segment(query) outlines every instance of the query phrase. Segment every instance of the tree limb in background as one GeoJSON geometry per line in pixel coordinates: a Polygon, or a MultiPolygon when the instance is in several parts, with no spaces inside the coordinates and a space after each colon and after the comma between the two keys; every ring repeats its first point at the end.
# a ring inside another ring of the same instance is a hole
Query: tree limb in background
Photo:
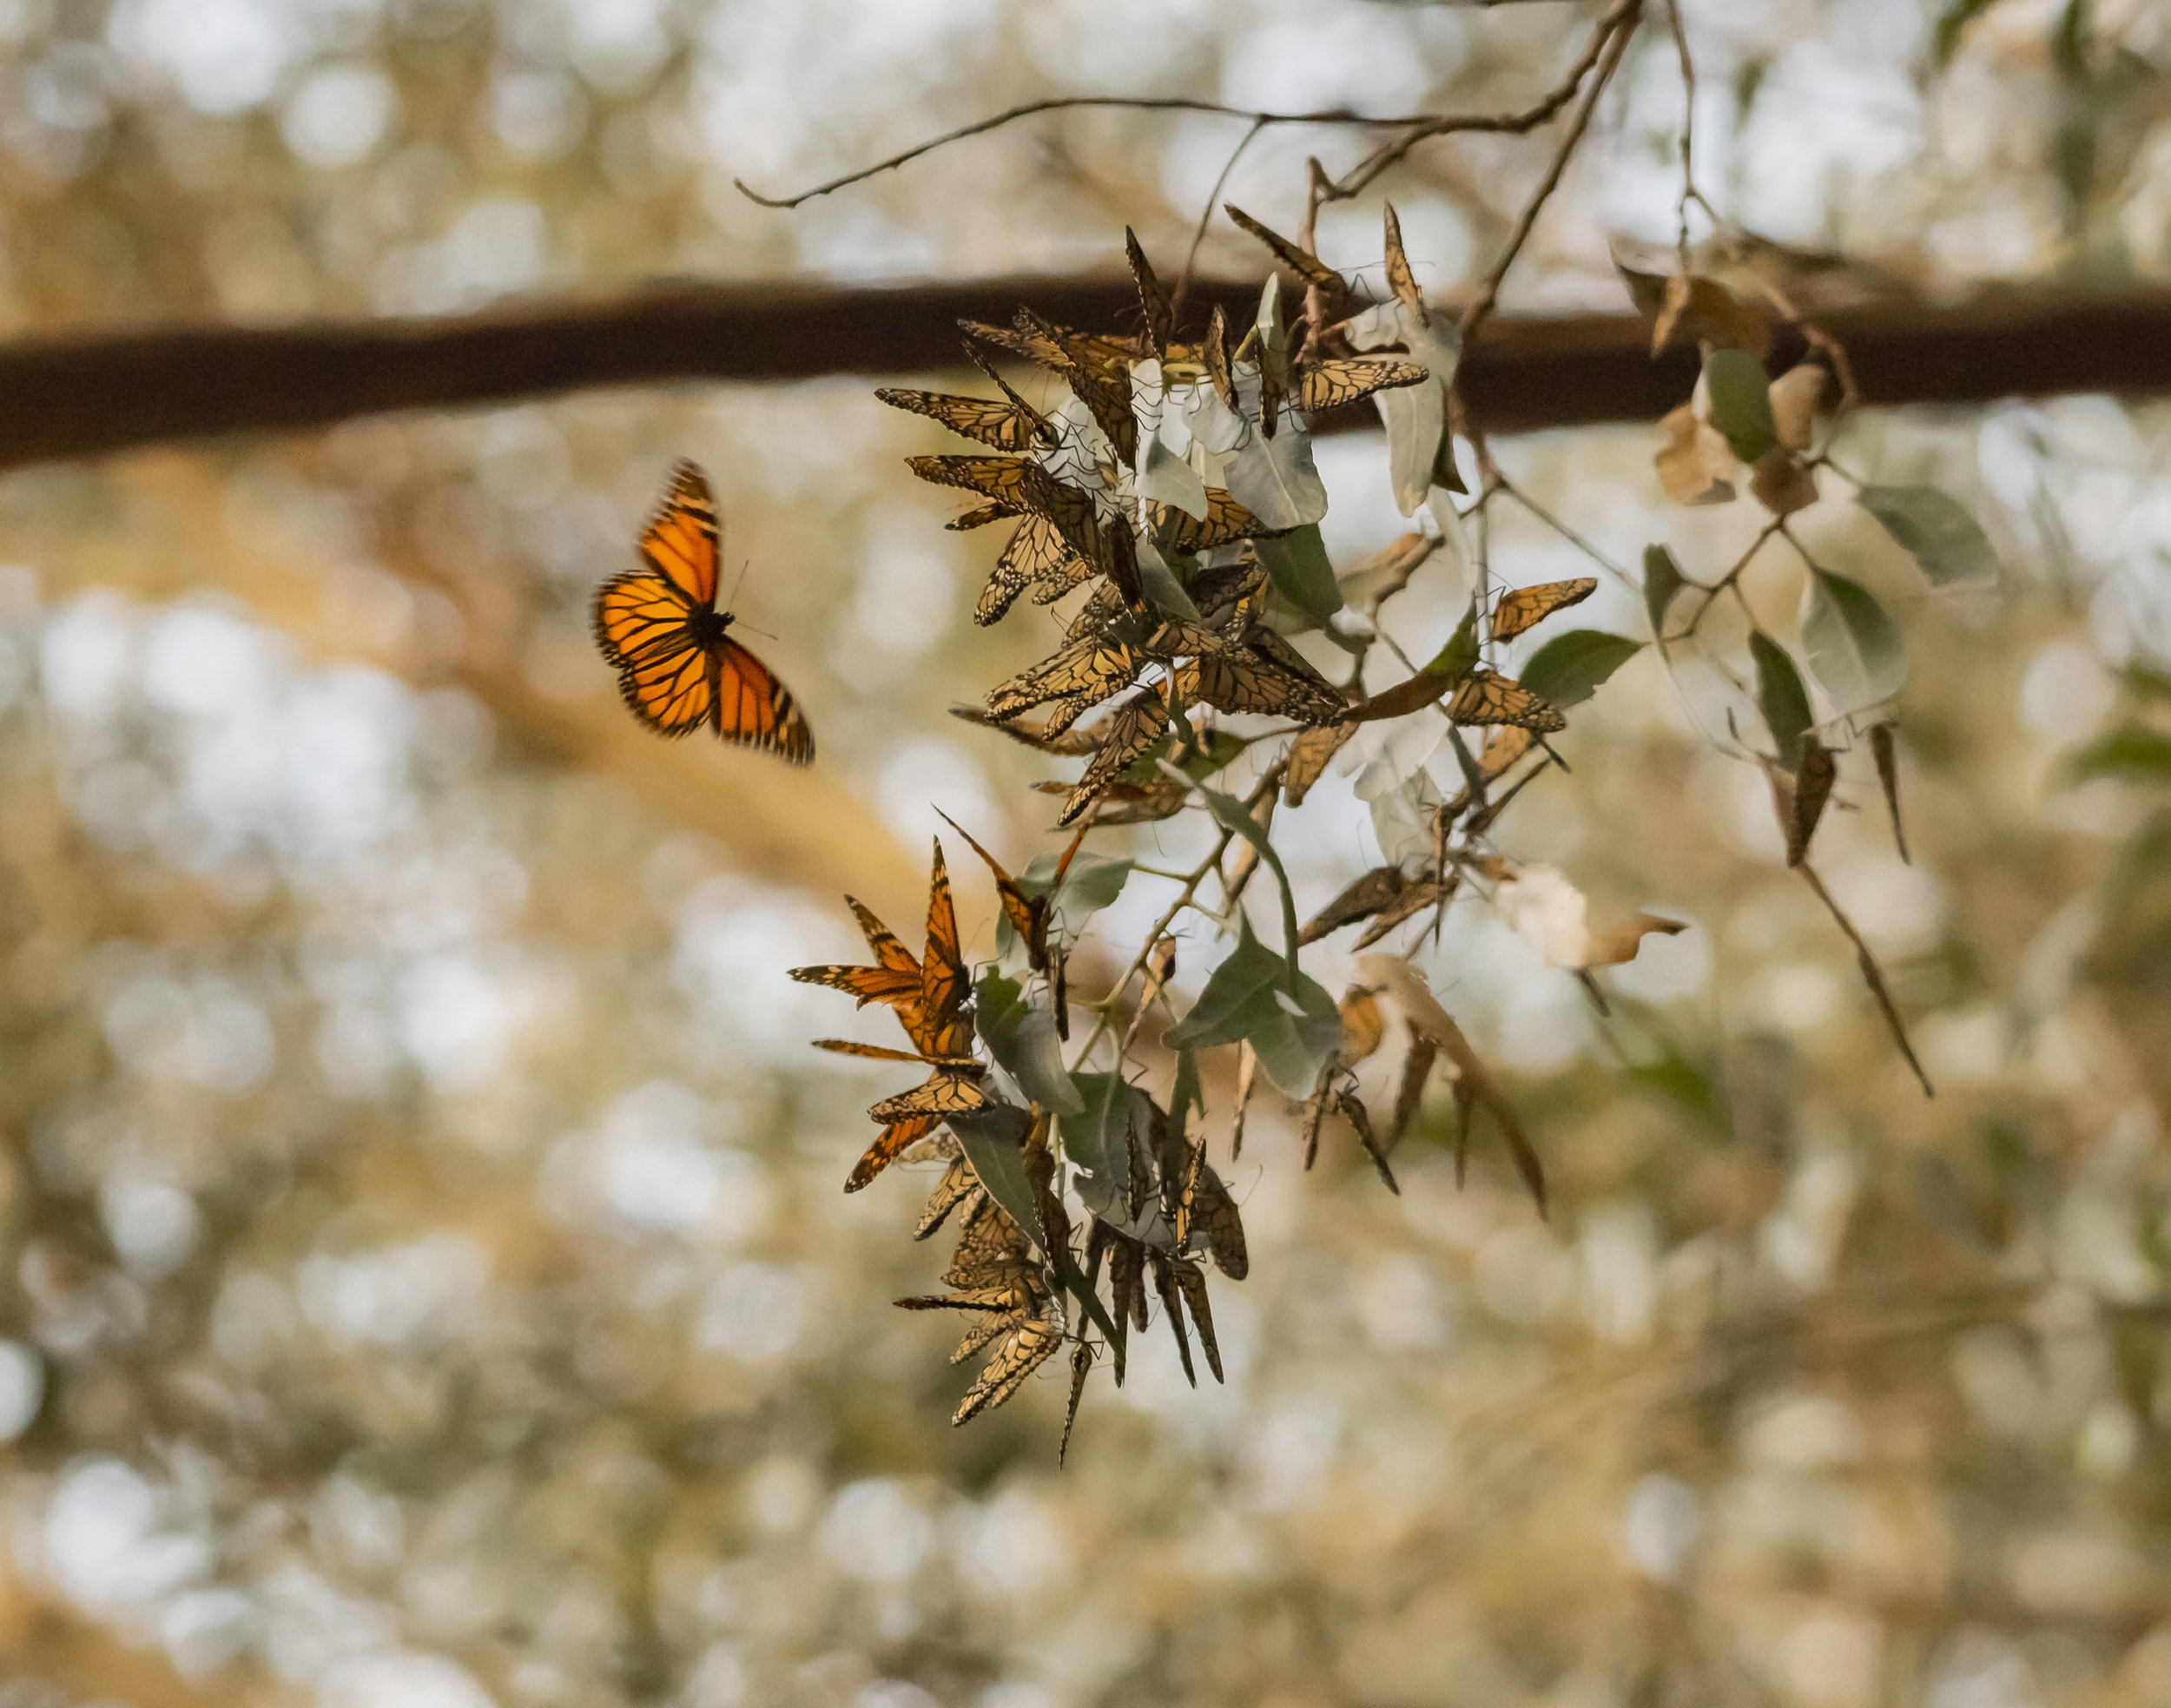
{"type": "MultiPolygon", "coordinates": [[[[1129,278],[1075,275],[868,287],[805,282],[670,286],[584,303],[539,301],[459,316],[307,323],[284,327],[187,326],[38,338],[0,345],[0,394],[36,402],[0,415],[0,470],[231,432],[305,431],[373,413],[472,407],[606,387],[945,372],[958,366],[957,320],[1006,320],[1016,300],[1032,300],[1064,324],[1110,324],[1136,304],[1129,278]]],[[[1954,305],[1886,300],[1821,311],[1819,327],[1851,353],[1866,406],[1990,402],[2003,398],[2095,392],[2137,396],[2171,392],[2171,290],[2021,289],[1990,291],[1954,305]]],[[[1648,323],[1628,314],[1495,315],[1458,371],[1457,388],[1490,433],[1657,419],[1689,394],[1698,366],[1693,350],[1650,358],[1648,323]]],[[[1203,280],[1191,288],[1201,309],[1220,302],[1237,324],[1248,323],[1257,300],[1257,284],[1203,280]]],[[[1372,428],[1376,418],[1356,410],[1322,419],[1320,431],[1372,428]]]]}

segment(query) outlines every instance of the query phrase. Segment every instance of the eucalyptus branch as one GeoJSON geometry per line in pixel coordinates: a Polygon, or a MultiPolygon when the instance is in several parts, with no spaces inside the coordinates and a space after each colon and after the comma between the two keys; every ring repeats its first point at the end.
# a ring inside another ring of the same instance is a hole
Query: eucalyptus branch
{"type": "Polygon", "coordinates": [[[1709,209],[1695,183],[1693,170],[1694,113],[1696,96],[1695,72],[1679,0],[1667,0],[1668,18],[1684,87],[1684,102],[1680,142],[1682,185],[1677,205],[1678,234],[1677,248],[1682,274],[1690,273],[1688,210],[1693,201],[1709,209]]]}
{"type": "Polygon", "coordinates": [[[1629,591],[1640,591],[1640,584],[1637,577],[1503,476],[1496,478],[1498,488],[1514,499],[1537,519],[1615,578],[1629,591]]]}
{"type": "Polygon", "coordinates": [[[1676,639],[1685,641],[1693,637],[1705,615],[1721,593],[1730,589],[1735,589],[1740,577],[1766,543],[1785,528],[1785,518],[1775,518],[1763,527],[1752,543],[1719,581],[1711,584],[1693,584],[1705,597],[1687,626],[1676,639]]]}
{"type": "MultiPolygon", "coordinates": [[[[1099,1003],[1097,1022],[1072,1061],[1072,1072],[1082,1071],[1101,1039],[1108,1034],[1115,1006],[1132,979],[1145,966],[1153,949],[1178,914],[1191,903],[1198,886],[1217,867],[1236,833],[1224,828],[1219,834],[1209,855],[1183,880],[1179,894],[1147,933],[1142,947],[1099,1003]]],[[[1270,766],[1244,802],[1247,810],[1255,810],[1279,785],[1285,766],[1279,761],[1270,766]]]]}

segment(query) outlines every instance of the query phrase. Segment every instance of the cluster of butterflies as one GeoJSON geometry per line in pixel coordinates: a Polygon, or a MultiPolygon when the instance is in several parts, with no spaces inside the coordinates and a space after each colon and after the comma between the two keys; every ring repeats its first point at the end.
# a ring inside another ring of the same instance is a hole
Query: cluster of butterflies
{"type": "MultiPolygon", "coordinates": [[[[1000,902],[1065,1037],[1064,953],[1051,935],[1050,900],[1091,827],[1164,819],[1184,808],[1190,789],[1159,761],[1216,757],[1211,713],[1287,716],[1297,726],[1283,761],[1283,799],[1294,807],[1361,722],[1446,702],[1451,720],[1492,732],[1442,821],[1469,808],[1468,829],[1501,806],[1485,791],[1565,722],[1556,707],[1480,663],[1475,643],[1448,675],[1425,675],[1369,697],[1328,680],[1267,621],[1275,589],[1255,544],[1272,531],[1225,490],[1207,485],[1199,514],[1138,495],[1138,371],[1167,396],[1211,391],[1244,432],[1273,438],[1290,408],[1315,412],[1428,379],[1416,362],[1349,355],[1325,310],[1363,306],[1344,280],[1302,249],[1231,208],[1298,277],[1310,293],[1303,341],[1291,353],[1250,333],[1234,342],[1218,307],[1200,339],[1178,341],[1172,304],[1133,236],[1127,246],[1144,326],[1130,338],[1079,333],[1021,311],[1011,328],[968,324],[968,353],[1000,392],[997,399],[885,389],[882,400],[939,421],[996,453],[913,458],[915,473],[984,500],[953,528],[1018,521],[977,604],[976,621],[994,623],[1026,591],[1041,605],[1086,590],[1058,651],[998,684],[965,716],[1047,753],[1086,760],[1075,781],[1039,785],[1065,796],[1056,822],[1078,828],[1051,885],[1033,894],[961,828],[994,876],[1000,902]],[[1044,413],[1002,378],[987,351],[1021,359],[1067,388],[1069,401],[1044,413]],[[1141,547],[1178,575],[1184,616],[1148,595],[1141,547]]],[[[947,1163],[914,1236],[928,1238],[955,1217],[962,1230],[944,1293],[897,1302],[974,1316],[952,1362],[989,1353],[954,1421],[1003,1402],[1068,1339],[1072,1341],[1072,1414],[1092,1358],[1066,1326],[1060,1290],[1079,1291],[1079,1263],[1059,1191],[1048,1112],[1010,1105],[977,1051],[973,992],[940,841],[931,871],[924,945],[917,956],[865,906],[848,896],[873,957],[869,965],[799,967],[792,976],[890,1009],[909,1048],[820,1039],[818,1048],[925,1067],[924,1080],[869,1107],[877,1131],[845,1183],[855,1192],[901,1157],[947,1163]],[[989,1115],[1006,1117],[1037,1197],[1031,1217],[992,1196],[957,1135],[989,1115]]],[[[668,737],[700,729],[804,765],[815,753],[808,723],[775,675],[728,633],[736,618],[717,607],[722,531],[703,472],[681,461],[638,541],[639,565],[604,583],[594,599],[594,633],[636,717],[668,737]]],[[[1189,1316],[1216,1378],[1222,1374],[1202,1261],[1239,1280],[1249,1266],[1236,1205],[1182,1124],[1133,1086],[1125,1151],[1089,1210],[1080,1299],[1092,1314],[1105,1263],[1114,1323],[1147,1326],[1149,1289],[1159,1298],[1190,1374],[1189,1316]]],[[[1451,893],[1460,872],[1443,858],[1429,876],[1387,867],[1360,879],[1303,928],[1303,943],[1363,920],[1367,944],[1451,893]]],[[[1514,590],[1486,614],[1489,638],[1504,641],[1593,590],[1587,579],[1514,590]]],[[[1393,1184],[1349,1085],[1325,1079],[1306,1117],[1308,1152],[1328,1109],[1349,1117],[1393,1184]]],[[[1390,211],[1389,275],[1399,298],[1416,299],[1390,211]]],[[[1237,1143],[1253,1062],[1240,1061],[1237,1143]]]]}
{"type": "MultiPolygon", "coordinates": [[[[1083,1335],[1072,1334],[1048,1276],[1052,1267],[1075,1267],[1070,1218],[1056,1190],[1050,1113],[998,1103],[974,1050],[973,986],[961,953],[950,880],[939,840],[932,862],[925,947],[917,957],[865,906],[848,896],[872,955],[871,963],[796,967],[792,978],[888,1007],[898,1018],[910,1050],[824,1038],[815,1047],[857,1057],[924,1065],[930,1072],[921,1085],[878,1101],[867,1111],[879,1131],[848,1177],[846,1190],[859,1190],[900,1158],[947,1164],[914,1233],[926,1240],[958,1215],[962,1233],[944,1282],[950,1291],[897,1300],[905,1309],[956,1309],[974,1318],[952,1357],[955,1363],[987,1350],[988,1360],[953,1415],[956,1425],[1006,1401],[1066,1339],[1072,1341],[1071,1417],[1093,1362],[1083,1335]],[[1035,1197],[1030,1230],[991,1195],[954,1135],[937,1127],[999,1110],[1015,1116],[1015,1143],[1035,1197]]],[[[1186,1313],[1217,1381],[1223,1372],[1200,1257],[1209,1256],[1225,1276],[1240,1280],[1249,1271],[1245,1239],[1237,1205],[1197,1144],[1145,1094],[1128,1087],[1131,1111],[1125,1182],[1090,1219],[1080,1288],[1092,1294],[1105,1263],[1115,1318],[1143,1330],[1149,1323],[1148,1283],[1161,1300],[1188,1375],[1192,1370],[1186,1313]]],[[[1051,940],[1050,898],[1084,837],[1079,833],[1046,892],[1032,895],[978,842],[960,830],[993,871],[1001,907],[1033,968],[1047,977],[1054,1013],[1063,1015],[1061,946],[1051,940]]]]}

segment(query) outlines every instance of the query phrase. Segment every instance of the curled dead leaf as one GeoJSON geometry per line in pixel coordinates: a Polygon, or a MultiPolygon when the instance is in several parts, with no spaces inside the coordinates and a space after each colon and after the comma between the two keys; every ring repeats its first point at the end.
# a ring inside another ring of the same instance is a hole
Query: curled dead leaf
{"type": "Polygon", "coordinates": [[[1760,308],[1741,300],[1712,279],[1676,275],[1666,280],[1662,302],[1653,323],[1652,353],[1654,359],[1677,340],[1693,342],[1706,348],[1743,349],[1760,359],[1770,350],[1773,335],[1772,323],[1760,308]]]}
{"type": "Polygon", "coordinates": [[[1887,808],[1897,851],[1904,863],[1911,863],[1903,826],[1898,794],[1896,748],[1893,725],[1881,722],[1871,729],[1870,739],[1876,768],[1887,808]]]}
{"type": "Polygon", "coordinates": [[[1818,495],[1814,476],[1794,451],[1781,444],[1766,452],[1752,466],[1749,491],[1760,504],[1777,517],[1789,515],[1816,504],[1818,495]]]}
{"type": "Polygon", "coordinates": [[[1643,938],[1653,933],[1673,936],[1690,928],[1688,922],[1639,913],[1628,920],[1590,937],[1588,960],[1583,964],[1586,968],[1620,965],[1634,960],[1643,938]]]}
{"type": "Polygon", "coordinates": [[[1786,840],[1786,863],[1790,867],[1801,866],[1836,781],[1837,768],[1833,755],[1811,730],[1801,737],[1789,812],[1782,817],[1781,827],[1786,840]]]}
{"type": "Polygon", "coordinates": [[[1692,405],[1685,404],[1670,412],[1658,423],[1664,440],[1653,459],[1660,485],[1668,498],[1686,507],[1731,502],[1736,495],[1732,478],[1736,460],[1724,436],[1697,415],[1692,405]]]}
{"type": "Polygon", "coordinates": [[[1769,392],[1771,405],[1780,445],[1798,453],[1806,453],[1812,445],[1815,416],[1829,383],[1826,370],[1818,362],[1800,362],[1770,384],[1769,392]]]}
{"type": "Polygon", "coordinates": [[[1673,934],[1687,928],[1686,923],[1640,913],[1600,933],[1589,928],[1587,899],[1557,868],[1541,863],[1521,867],[1502,864],[1495,896],[1495,907],[1503,921],[1551,966],[1576,970],[1620,964],[1634,959],[1643,938],[1653,933],[1673,934]]]}

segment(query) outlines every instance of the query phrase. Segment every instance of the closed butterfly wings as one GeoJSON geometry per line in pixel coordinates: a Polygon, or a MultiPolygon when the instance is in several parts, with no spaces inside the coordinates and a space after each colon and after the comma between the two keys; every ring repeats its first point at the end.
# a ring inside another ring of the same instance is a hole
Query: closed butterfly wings
{"type": "Polygon", "coordinates": [[[974,1026],[967,1003],[969,987],[946,867],[937,842],[931,873],[926,950],[916,958],[868,909],[851,902],[875,960],[873,966],[828,965],[792,969],[796,980],[848,992],[863,1005],[876,1001],[893,1009],[912,1046],[909,1051],[835,1039],[815,1040],[817,1047],[868,1058],[923,1063],[933,1070],[922,1085],[876,1103],[868,1112],[883,1130],[869,1145],[848,1179],[847,1191],[859,1190],[913,1145],[927,1137],[945,1118],[987,1107],[991,1100],[980,1085],[986,1069],[973,1055],[974,1026]]]}
{"type": "Polygon", "coordinates": [[[597,589],[593,609],[594,635],[606,661],[618,669],[621,694],[637,719],[660,734],[674,738],[706,726],[724,740],[776,753],[792,764],[808,764],[815,755],[812,732],[790,693],[752,652],[727,636],[733,615],[716,610],[721,545],[717,514],[706,478],[696,465],[684,460],[675,465],[665,497],[639,538],[640,567],[615,576],[597,589]]]}

